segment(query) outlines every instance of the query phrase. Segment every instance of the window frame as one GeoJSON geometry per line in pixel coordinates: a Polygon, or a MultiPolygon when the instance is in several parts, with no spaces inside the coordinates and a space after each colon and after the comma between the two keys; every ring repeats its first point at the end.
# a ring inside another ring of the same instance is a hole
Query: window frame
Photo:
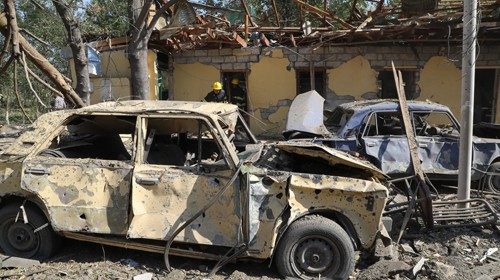
{"type": "Polygon", "coordinates": [[[429,114],[433,113],[444,114],[450,119],[452,124],[454,125],[454,129],[456,129],[459,133],[460,131],[460,127],[457,121],[452,114],[449,113],[451,112],[439,110],[416,110],[410,112],[411,114],[411,120],[413,128],[413,131],[416,137],[436,137],[434,136],[418,136],[417,134],[414,115],[416,113],[425,113],[429,114]]]}
{"type": "Polygon", "coordinates": [[[211,119],[201,115],[188,115],[180,113],[174,113],[170,114],[160,114],[142,115],[138,116],[139,128],[135,130],[138,131],[136,147],[136,151],[135,164],[165,167],[172,168],[180,168],[193,169],[189,166],[165,165],[147,163],[144,158],[144,154],[145,142],[148,136],[147,135],[148,127],[147,120],[152,118],[157,119],[191,119],[205,122],[205,124],[210,131],[213,139],[222,154],[221,155],[228,169],[235,169],[236,164],[232,158],[230,153],[226,148],[223,142],[213,131],[217,131],[219,135],[222,135],[218,126],[213,123],[211,119]]]}
{"type": "MultiPolygon", "coordinates": [[[[323,93],[319,92],[318,92],[322,97],[326,97],[327,95],[328,83],[327,85],[328,80],[327,69],[323,67],[314,67],[315,77],[316,80],[316,73],[321,71],[323,75],[323,79],[324,91],[323,93]]],[[[296,91],[296,96],[304,92],[300,92],[300,74],[303,72],[309,73],[309,80],[310,78],[310,68],[295,68],[296,91]]]]}
{"type": "Polygon", "coordinates": [[[63,129],[67,126],[67,124],[73,120],[78,117],[93,116],[101,116],[114,117],[112,116],[136,117],[135,127],[134,132],[130,134],[134,137],[131,158],[128,160],[108,159],[86,158],[58,158],[61,160],[84,160],[112,162],[123,162],[128,164],[132,164],[135,162],[135,158],[137,154],[136,145],[137,138],[135,136],[137,132],[138,128],[138,116],[134,114],[120,113],[91,112],[83,113],[75,113],[70,115],[61,121],[53,131],[47,135],[47,137],[42,141],[38,143],[29,156],[30,158],[35,157],[47,157],[39,154],[43,151],[48,148],[53,140],[62,133],[63,129]]]}

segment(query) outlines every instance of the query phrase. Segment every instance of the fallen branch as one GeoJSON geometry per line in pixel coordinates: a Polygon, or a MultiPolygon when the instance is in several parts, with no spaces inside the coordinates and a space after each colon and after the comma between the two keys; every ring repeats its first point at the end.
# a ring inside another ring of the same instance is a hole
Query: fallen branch
{"type": "Polygon", "coordinates": [[[19,28],[17,24],[17,18],[16,14],[15,7],[13,0],[4,0],[4,5],[7,11],[7,14],[9,18],[8,23],[10,27],[10,33],[12,34],[12,38],[13,52],[16,57],[20,54],[19,33],[19,28]]]}
{"type": "Polygon", "coordinates": [[[17,60],[14,60],[14,89],[17,101],[20,108],[23,114],[28,120],[30,123],[34,123],[33,122],[29,117],[26,112],[22,104],[18,89],[17,76],[17,60]]]}
{"type": "Polygon", "coordinates": [[[29,31],[25,29],[20,29],[21,32],[26,34],[34,39],[39,42],[46,46],[51,47],[51,45],[40,38],[29,31]]]}
{"type": "Polygon", "coordinates": [[[23,53],[22,51],[21,56],[22,59],[20,60],[23,66],[26,79],[27,82],[31,91],[32,91],[39,103],[45,108],[47,108],[47,107],[43,102],[37,93],[34,89],[31,82],[30,77],[29,79],[28,66],[26,60],[26,56],[24,52],[23,53]]]}
{"type": "MultiPolygon", "coordinates": [[[[72,103],[77,107],[83,107],[86,105],[82,100],[76,93],[66,80],[67,78],[62,75],[45,57],[41,54],[21,35],[19,35],[19,42],[21,49],[25,52],[28,59],[50,78],[54,85],[64,94],[65,98],[72,103]]],[[[0,13],[0,32],[5,35],[8,30],[8,24],[7,19],[4,13],[0,13]]]]}
{"type": "Polygon", "coordinates": [[[46,82],[40,77],[32,70],[29,67],[28,70],[29,74],[33,77],[39,82],[50,90],[55,94],[61,97],[64,97],[64,95],[59,91],[46,82]]]}

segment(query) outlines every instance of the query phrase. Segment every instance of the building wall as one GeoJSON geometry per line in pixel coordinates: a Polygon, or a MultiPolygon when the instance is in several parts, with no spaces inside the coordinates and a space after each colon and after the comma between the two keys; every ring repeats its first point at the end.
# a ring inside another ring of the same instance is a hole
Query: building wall
{"type": "MultiPolygon", "coordinates": [[[[377,79],[378,71],[391,69],[392,60],[398,69],[411,69],[420,71],[418,100],[432,100],[449,106],[458,119],[460,114],[460,91],[461,83],[460,58],[461,50],[458,46],[449,48],[445,46],[378,46],[326,47],[313,50],[309,48],[288,49],[284,48],[262,48],[203,50],[186,51],[173,56],[173,95],[175,100],[198,100],[191,97],[203,97],[210,89],[210,83],[221,78],[221,71],[236,71],[247,70],[248,76],[249,113],[256,117],[251,119],[250,124],[255,133],[262,136],[275,136],[281,133],[286,122],[286,115],[291,102],[296,95],[296,77],[294,69],[309,68],[310,61],[315,61],[314,68],[326,69],[327,81],[326,105],[332,107],[342,103],[357,100],[378,98],[379,85],[377,79]],[[185,75],[188,68],[190,75],[185,75]],[[204,74],[199,77],[199,73],[210,73],[204,74]]],[[[500,68],[500,52],[498,46],[482,46],[477,64],[477,68],[500,68]]],[[[500,114],[500,106],[496,105],[496,121],[499,122],[500,114]]]]}
{"type": "MultiPolygon", "coordinates": [[[[100,97],[104,95],[100,94],[107,91],[109,87],[112,90],[111,95],[112,99],[116,96],[122,99],[129,99],[131,94],[130,85],[129,80],[131,76],[130,66],[125,49],[119,49],[117,50],[106,51],[100,53],[101,63],[101,75],[90,77],[92,88],[90,100],[92,104],[103,101],[100,97]]],[[[148,50],[148,69],[150,80],[150,99],[158,99],[158,84],[157,86],[158,75],[156,59],[156,52],[152,50],[148,50]]],[[[70,70],[74,88],[76,85],[76,80],[74,60],[70,57],[69,62],[70,70]]]]}

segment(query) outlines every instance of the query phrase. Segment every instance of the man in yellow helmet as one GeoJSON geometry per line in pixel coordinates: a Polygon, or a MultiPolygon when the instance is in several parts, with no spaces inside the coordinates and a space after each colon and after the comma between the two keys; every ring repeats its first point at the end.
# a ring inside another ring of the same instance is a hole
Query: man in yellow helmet
{"type": "Polygon", "coordinates": [[[209,102],[220,102],[224,103],[227,102],[227,97],[225,92],[222,88],[222,84],[219,82],[215,82],[212,87],[213,90],[207,94],[205,98],[204,97],[204,101],[209,102]]]}
{"type": "Polygon", "coordinates": [[[240,82],[238,78],[233,78],[231,81],[230,95],[231,97],[231,103],[236,105],[242,110],[246,111],[247,109],[247,97],[245,92],[240,86],[240,82]]]}

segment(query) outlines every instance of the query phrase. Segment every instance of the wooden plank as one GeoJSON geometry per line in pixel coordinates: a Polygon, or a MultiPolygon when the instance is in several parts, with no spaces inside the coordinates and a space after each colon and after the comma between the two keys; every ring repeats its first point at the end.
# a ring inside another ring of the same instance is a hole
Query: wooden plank
{"type": "Polygon", "coordinates": [[[432,201],[430,191],[425,179],[425,176],[421,166],[420,159],[418,153],[418,145],[415,136],[413,126],[411,120],[406,98],[404,88],[401,70],[397,73],[393,62],[391,62],[399,103],[399,107],[403,122],[407,138],[410,155],[411,163],[413,171],[417,178],[418,190],[421,201],[422,215],[425,223],[428,228],[432,228],[434,223],[433,221],[432,208],[432,201]]]}
{"type": "Polygon", "coordinates": [[[247,5],[246,0],[240,0],[243,7],[245,11],[246,15],[248,15],[250,23],[253,26],[257,26],[254,22],[252,18],[247,5]]]}
{"type": "Polygon", "coordinates": [[[300,0],[292,0],[295,2],[299,5],[305,10],[309,12],[311,12],[320,16],[325,16],[326,18],[334,20],[338,22],[343,26],[350,29],[354,29],[355,27],[336,16],[332,15],[326,11],[321,10],[321,9],[306,3],[300,0]]]}
{"type": "Polygon", "coordinates": [[[279,13],[277,8],[276,1],[274,0],[272,0],[273,10],[275,14],[276,22],[276,24],[279,28],[280,24],[280,20],[279,13]]]}

